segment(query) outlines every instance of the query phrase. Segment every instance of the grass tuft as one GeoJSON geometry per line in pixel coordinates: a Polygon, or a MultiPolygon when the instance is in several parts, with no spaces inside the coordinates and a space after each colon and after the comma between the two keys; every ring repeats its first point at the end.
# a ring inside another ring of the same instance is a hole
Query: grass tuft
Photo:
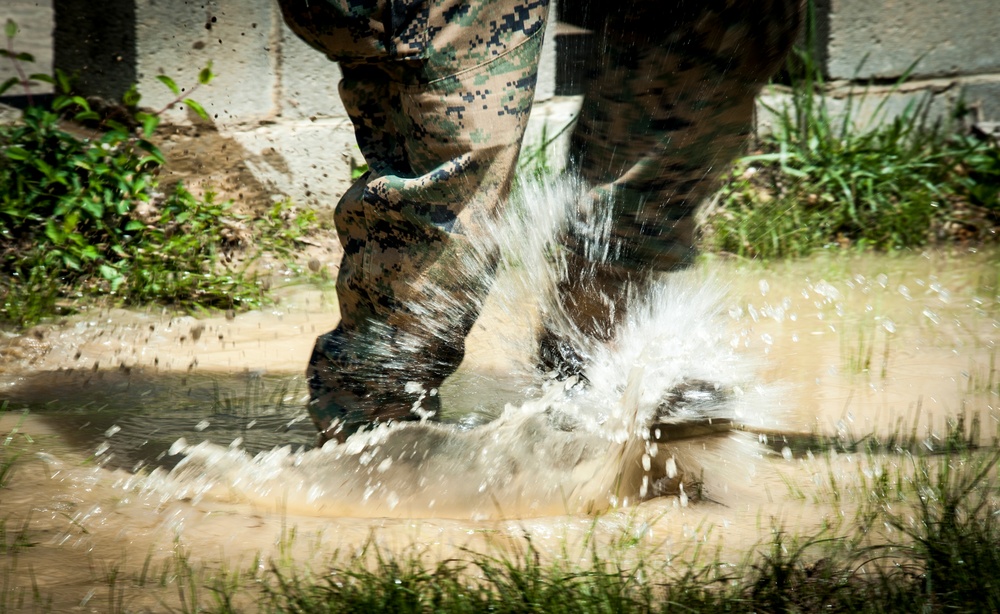
{"type": "MultiPolygon", "coordinates": [[[[707,249],[766,259],[802,256],[821,249],[845,247],[886,250],[919,247],[936,240],[988,240],[1000,223],[1000,144],[961,134],[959,121],[931,121],[931,95],[914,96],[901,112],[890,118],[889,99],[900,92],[914,64],[876,106],[868,117],[861,116],[871,91],[849,92],[834,111],[835,100],[829,96],[821,67],[806,50],[798,48],[789,61],[792,78],[788,104],[767,109],[776,121],[772,131],[760,137],[752,154],[739,160],[706,217],[704,245],[707,249]]],[[[805,49],[813,49],[810,41],[814,26],[807,29],[805,49]]]]}

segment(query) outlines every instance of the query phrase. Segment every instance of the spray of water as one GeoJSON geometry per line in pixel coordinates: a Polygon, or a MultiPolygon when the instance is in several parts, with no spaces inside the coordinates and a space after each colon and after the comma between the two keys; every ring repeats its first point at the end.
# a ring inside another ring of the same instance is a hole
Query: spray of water
{"type": "MultiPolygon", "coordinates": [[[[584,336],[561,315],[554,289],[566,272],[555,241],[571,213],[575,216],[584,191],[578,183],[567,179],[524,185],[514,198],[507,216],[497,222],[469,257],[484,260],[498,252],[502,254],[499,275],[490,299],[492,308],[502,310],[508,323],[488,349],[512,357],[509,369],[491,380],[510,391],[510,381],[519,396],[484,418],[444,423],[428,421],[383,425],[313,450],[276,449],[253,456],[238,448],[178,441],[170,453],[185,455],[172,471],[156,470],[144,481],[143,492],[151,498],[215,498],[262,502],[280,499],[289,512],[298,514],[427,516],[475,518],[597,512],[662,495],[672,495],[682,505],[696,492],[723,502],[751,482],[755,461],[763,452],[756,439],[736,429],[700,438],[672,441],[677,425],[725,423],[772,427],[778,424],[771,392],[754,383],[754,364],[731,349],[727,318],[723,315],[724,287],[698,272],[674,273],[649,285],[641,296],[633,296],[612,342],[598,343],[584,336]],[[582,374],[560,381],[538,370],[532,361],[539,319],[545,318],[590,358],[582,374]]],[[[466,385],[490,386],[491,376],[468,379],[466,385]]],[[[596,229],[607,228],[607,219],[592,215],[596,229]]],[[[411,384],[413,394],[438,394],[411,384]]],[[[436,305],[432,311],[447,314],[448,305],[436,305]]]]}

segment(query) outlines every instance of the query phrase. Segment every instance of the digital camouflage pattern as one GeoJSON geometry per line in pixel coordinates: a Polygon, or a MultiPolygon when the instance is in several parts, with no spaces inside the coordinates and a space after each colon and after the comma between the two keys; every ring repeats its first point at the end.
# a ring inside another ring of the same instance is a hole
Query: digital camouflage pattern
{"type": "Polygon", "coordinates": [[[352,429],[375,420],[406,420],[437,411],[436,387],[457,368],[464,354],[464,339],[475,320],[490,285],[495,264],[489,256],[470,264],[466,247],[483,225],[477,221],[496,214],[509,191],[533,95],[549,0],[279,0],[285,20],[302,39],[340,63],[344,78],[339,89],[369,169],[340,200],[334,217],[345,253],[336,285],[342,320],[336,329],[318,338],[308,371],[311,393],[310,415],[323,436],[342,438],[352,429]]]}
{"type": "MultiPolygon", "coordinates": [[[[508,194],[532,98],[548,0],[278,0],[286,21],[297,35],[341,65],[344,78],[339,89],[370,170],[343,196],[336,210],[336,224],[345,253],[337,283],[342,322],[318,340],[309,367],[312,418],[323,436],[341,439],[357,426],[376,421],[412,419],[435,412],[438,406],[435,388],[461,363],[465,337],[477,317],[492,280],[494,263],[489,254],[475,260],[467,247],[486,217],[495,215],[508,194]]],[[[590,335],[607,337],[623,297],[651,270],[668,270],[689,264],[693,253],[693,211],[736,155],[751,129],[754,96],[785,58],[802,18],[801,0],[563,0],[563,19],[593,30],[598,38],[589,70],[584,107],[572,137],[575,167],[594,189],[563,241],[569,249],[570,277],[559,289],[567,316],[590,335]],[[611,215],[610,237],[594,236],[593,215],[611,215]]]]}
{"type": "Polygon", "coordinates": [[[695,209],[708,196],[752,133],[754,100],[769,78],[780,68],[797,35],[804,14],[803,0],[718,0],[632,1],[624,11],[620,0],[583,0],[561,4],[563,19],[602,35],[586,72],[584,103],[570,143],[575,169],[593,189],[581,205],[580,217],[563,240],[570,250],[567,279],[560,285],[560,297],[570,322],[589,335],[607,339],[621,313],[627,292],[635,292],[649,271],[667,271],[689,266],[695,254],[695,209]]]}

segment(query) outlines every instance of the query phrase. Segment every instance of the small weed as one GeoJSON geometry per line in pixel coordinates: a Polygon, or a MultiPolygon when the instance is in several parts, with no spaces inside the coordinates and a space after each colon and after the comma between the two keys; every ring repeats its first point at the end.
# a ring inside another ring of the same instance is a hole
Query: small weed
{"type": "Polygon", "coordinates": [[[993,348],[990,352],[988,365],[984,367],[979,366],[974,363],[969,370],[963,373],[967,378],[965,390],[966,394],[988,393],[1000,395],[1000,374],[997,370],[997,349],[993,348]]]}
{"type": "Polygon", "coordinates": [[[995,469],[1000,458],[1000,452],[994,450],[986,452],[964,451],[960,448],[950,448],[958,451],[943,458],[931,460],[926,457],[913,458],[914,471],[911,479],[915,513],[888,511],[883,518],[888,525],[910,539],[911,543],[901,550],[918,570],[913,573],[914,587],[924,599],[942,609],[957,611],[997,611],[1000,606],[1000,587],[994,580],[1000,565],[1000,527],[998,523],[997,486],[995,469]]]}
{"type": "Polygon", "coordinates": [[[7,555],[13,555],[26,549],[37,545],[37,542],[32,541],[29,531],[30,525],[30,517],[24,520],[20,528],[9,533],[7,527],[7,519],[0,520],[0,554],[7,555]]]}
{"type": "MultiPolygon", "coordinates": [[[[873,371],[873,360],[878,342],[878,333],[881,328],[874,322],[870,322],[866,325],[858,325],[856,343],[850,342],[848,333],[842,333],[841,340],[841,352],[847,373],[857,375],[864,374],[871,375],[873,371]]],[[[892,334],[884,331],[881,346],[881,365],[878,369],[878,377],[883,380],[887,377],[892,334]]]]}
{"type": "MultiPolygon", "coordinates": [[[[15,446],[15,442],[22,441],[28,444],[32,444],[33,440],[29,434],[21,432],[21,427],[27,412],[24,412],[21,417],[3,438],[0,444],[0,489],[5,488],[15,469],[16,463],[23,451],[20,447],[15,446]]],[[[7,414],[8,401],[1,401],[0,406],[0,418],[7,414]]]]}
{"type": "Polygon", "coordinates": [[[554,144],[576,125],[575,119],[560,127],[553,135],[549,136],[547,123],[543,123],[541,133],[537,142],[525,148],[519,157],[515,181],[520,182],[528,180],[542,180],[555,172],[555,166],[561,166],[552,160],[550,150],[554,144]]]}
{"type": "Polygon", "coordinates": [[[57,71],[54,76],[24,74],[23,63],[33,60],[29,55],[12,53],[15,28],[10,21],[6,30],[8,51],[3,55],[15,65],[19,76],[0,86],[0,92],[20,83],[30,95],[30,81],[47,81],[57,92],[49,106],[28,105],[18,123],[0,129],[0,320],[22,326],[53,314],[71,310],[75,300],[96,296],[127,304],[166,303],[189,309],[217,308],[242,309],[261,303],[266,287],[248,270],[261,243],[287,254],[315,220],[311,213],[299,211],[286,202],[277,204],[247,232],[242,217],[230,211],[231,202],[217,202],[211,192],[197,198],[180,183],[161,193],[157,177],[166,160],[152,140],[164,111],[182,104],[207,120],[207,113],[190,95],[213,79],[210,65],[201,70],[196,84],[184,90],[166,75],[157,77],[175,96],[161,110],[140,109],[141,98],[133,86],[111,113],[100,112],[86,99],[73,93],[71,79],[57,71]],[[251,256],[232,259],[238,249],[251,256]]]}
{"type": "Polygon", "coordinates": [[[288,258],[292,257],[303,239],[318,224],[316,214],[313,210],[297,208],[290,200],[285,199],[276,202],[266,213],[254,221],[259,234],[269,237],[274,252],[280,256],[288,258]]]}
{"type": "MultiPolygon", "coordinates": [[[[771,134],[761,137],[753,154],[738,160],[734,172],[717,196],[704,227],[705,247],[743,256],[768,259],[801,256],[820,249],[838,247],[888,250],[922,246],[934,238],[985,239],[997,222],[997,196],[1000,192],[1000,149],[996,144],[950,134],[951,127],[929,120],[931,96],[916,97],[899,115],[889,118],[886,95],[862,127],[858,114],[869,93],[848,94],[842,112],[833,112],[821,69],[806,50],[798,49],[790,63],[796,65],[788,106],[768,109],[778,122],[771,134]]],[[[807,31],[806,49],[811,49],[815,23],[807,31]]],[[[896,94],[911,72],[907,71],[889,94],[896,94]]]]}
{"type": "Polygon", "coordinates": [[[175,544],[174,568],[175,572],[173,580],[176,584],[181,611],[186,614],[200,612],[202,611],[199,594],[202,580],[201,576],[191,563],[188,553],[180,544],[175,544]]]}

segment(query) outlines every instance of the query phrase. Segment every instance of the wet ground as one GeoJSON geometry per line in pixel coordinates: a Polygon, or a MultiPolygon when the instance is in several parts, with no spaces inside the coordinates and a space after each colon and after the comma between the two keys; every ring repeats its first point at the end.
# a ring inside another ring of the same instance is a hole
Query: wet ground
{"type": "MultiPolygon", "coordinates": [[[[5,341],[0,385],[7,406],[0,433],[12,433],[4,452],[22,451],[0,500],[5,533],[4,604],[11,610],[38,605],[34,593],[51,596],[54,611],[158,610],[176,602],[180,559],[195,565],[249,567],[258,555],[315,566],[372,538],[396,550],[416,545],[443,557],[461,549],[516,549],[527,533],[539,545],[572,556],[588,537],[663,559],[688,557],[698,545],[724,545],[722,556],[738,557],[777,525],[804,533],[848,518],[871,476],[904,465],[908,448],[939,449],[961,415],[983,444],[994,441],[1000,408],[997,344],[1000,339],[1000,254],[994,251],[959,250],[898,255],[832,256],[768,266],[711,260],[683,279],[680,291],[660,297],[696,312],[673,334],[678,349],[643,365],[649,379],[662,362],[685,360],[723,362],[733,390],[746,400],[737,410],[746,429],[734,434],[660,445],[651,462],[696,467],[703,492],[603,499],[586,488],[607,479],[601,468],[628,454],[628,445],[595,450],[595,443],[540,428],[536,413],[504,414],[505,407],[528,406],[545,396],[523,378],[533,311],[491,303],[470,339],[469,357],[460,374],[441,391],[452,426],[387,436],[357,450],[309,450],[313,433],[304,413],[303,363],[314,338],[337,321],[329,292],[305,286],[283,288],[279,305],[262,312],[198,319],[159,313],[110,311],[86,314],[5,341]],[[462,428],[463,415],[501,416],[497,427],[462,428]],[[406,465],[403,452],[418,446],[432,456],[424,465],[406,465]],[[689,347],[683,330],[701,339],[689,347]],[[712,303],[718,315],[699,315],[712,303]]],[[[656,316],[646,323],[670,329],[669,318],[656,316]]],[[[635,336],[650,335],[639,323],[635,336]]]]}

